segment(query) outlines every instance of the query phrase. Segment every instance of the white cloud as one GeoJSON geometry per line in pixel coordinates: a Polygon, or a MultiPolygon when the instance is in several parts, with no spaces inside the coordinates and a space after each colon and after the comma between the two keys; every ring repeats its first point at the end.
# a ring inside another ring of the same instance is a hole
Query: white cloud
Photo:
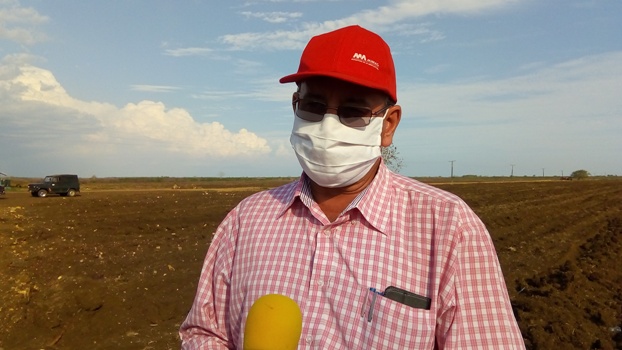
{"type": "Polygon", "coordinates": [[[389,31],[397,34],[401,36],[416,37],[420,38],[420,42],[424,43],[441,40],[445,39],[445,35],[441,32],[437,30],[432,29],[432,24],[428,22],[422,23],[397,23],[390,26],[384,31],[389,31]]]}
{"type": "Polygon", "coordinates": [[[16,131],[12,136],[22,145],[29,144],[33,147],[42,147],[37,138],[31,138],[33,133],[51,135],[59,142],[65,137],[80,137],[89,144],[81,144],[80,152],[87,150],[93,156],[121,149],[125,152],[142,152],[156,155],[161,152],[167,155],[178,155],[198,158],[246,157],[267,154],[271,150],[266,140],[245,129],[234,132],[227,130],[220,122],[198,123],[186,110],[179,108],[167,108],[162,102],[148,101],[127,104],[122,109],[107,103],[81,101],[70,96],[49,71],[34,66],[26,65],[15,67],[4,65],[0,67],[0,100],[4,109],[0,112],[4,131],[16,131]]]}
{"type": "Polygon", "coordinates": [[[234,97],[237,93],[232,91],[218,90],[214,90],[210,91],[204,91],[200,93],[196,93],[191,95],[191,97],[197,99],[201,100],[214,101],[222,101],[234,97]]]}
{"type": "Polygon", "coordinates": [[[170,92],[175,91],[180,89],[181,88],[172,86],[152,85],[145,85],[138,84],[134,85],[131,85],[131,90],[135,91],[156,92],[170,92]]]}
{"type": "Polygon", "coordinates": [[[419,17],[432,14],[469,14],[478,13],[495,10],[522,2],[524,0],[424,0],[418,1],[402,0],[392,1],[392,5],[384,6],[380,8],[383,13],[389,13],[394,10],[399,18],[404,18],[419,17]]]}
{"type": "Polygon", "coordinates": [[[399,99],[403,101],[414,101],[413,106],[419,114],[439,122],[458,123],[475,123],[514,120],[522,122],[552,120],[566,121],[571,120],[592,120],[596,118],[606,118],[619,124],[622,101],[619,97],[622,86],[622,52],[613,52],[605,54],[596,55],[541,68],[530,73],[506,79],[487,81],[458,82],[451,84],[418,84],[401,86],[399,99]]]}
{"type": "Polygon", "coordinates": [[[250,32],[246,33],[223,35],[220,40],[234,50],[246,50],[256,48],[271,50],[279,50],[302,49],[311,35],[309,35],[308,31],[273,31],[275,32],[254,33],[250,32]]]}
{"type": "Polygon", "coordinates": [[[2,1],[0,4],[0,39],[4,39],[16,42],[20,44],[31,45],[45,40],[46,36],[41,32],[37,31],[34,27],[45,23],[49,20],[48,17],[41,15],[34,9],[29,7],[21,7],[18,1],[2,1]]]}
{"type": "Polygon", "coordinates": [[[302,13],[298,12],[257,12],[245,11],[240,13],[247,18],[255,18],[271,23],[283,23],[293,19],[296,19],[302,17],[302,13]]]}
{"type": "Polygon", "coordinates": [[[165,51],[165,55],[176,57],[193,56],[205,56],[210,54],[214,52],[214,50],[208,48],[200,47],[187,47],[189,48],[167,49],[165,51]]]}
{"type": "Polygon", "coordinates": [[[378,33],[389,32],[396,32],[402,35],[415,35],[421,37],[423,42],[441,40],[445,37],[441,32],[430,29],[428,24],[411,26],[406,30],[400,22],[406,20],[419,18],[435,14],[473,14],[505,8],[520,2],[522,0],[424,0],[420,1],[404,0],[392,1],[390,5],[361,11],[345,18],[317,23],[306,22],[301,24],[301,29],[290,31],[278,31],[255,33],[251,32],[225,35],[221,37],[221,41],[237,50],[258,49],[274,49],[278,50],[291,49],[300,49],[305,45],[309,38],[318,34],[338,29],[344,26],[358,24],[378,33]]]}

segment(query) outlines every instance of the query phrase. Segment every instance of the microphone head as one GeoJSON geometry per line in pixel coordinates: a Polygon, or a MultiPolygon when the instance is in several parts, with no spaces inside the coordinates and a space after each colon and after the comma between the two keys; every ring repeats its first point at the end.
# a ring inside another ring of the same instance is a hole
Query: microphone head
{"type": "Polygon", "coordinates": [[[300,309],[296,302],[290,298],[286,296],[278,294],[269,294],[261,297],[254,302],[249,311],[246,322],[243,346],[244,350],[293,350],[297,349],[302,329],[302,314],[300,309]]]}

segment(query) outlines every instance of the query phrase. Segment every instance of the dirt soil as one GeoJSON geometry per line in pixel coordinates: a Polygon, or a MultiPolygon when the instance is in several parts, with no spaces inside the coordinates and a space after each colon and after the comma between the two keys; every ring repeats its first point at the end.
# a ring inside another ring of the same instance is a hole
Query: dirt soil
{"type": "MultiPolygon", "coordinates": [[[[9,191],[0,201],[0,350],[25,349],[179,349],[177,330],[192,303],[203,259],[215,228],[230,209],[243,198],[262,188],[255,184],[231,183],[228,189],[200,188],[163,182],[155,184],[162,189],[150,189],[154,182],[117,186],[90,184],[75,198],[55,196],[34,199],[25,190],[9,191]]],[[[496,246],[517,318],[528,349],[622,349],[622,183],[620,179],[603,180],[453,184],[436,185],[464,198],[487,224],[496,246]]]]}

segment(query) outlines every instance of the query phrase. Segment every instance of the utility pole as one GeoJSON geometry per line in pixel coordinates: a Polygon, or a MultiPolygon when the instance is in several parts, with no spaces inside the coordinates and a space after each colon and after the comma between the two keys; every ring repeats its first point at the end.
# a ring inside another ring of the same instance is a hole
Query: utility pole
{"type": "Polygon", "coordinates": [[[544,173],[545,168],[542,168],[542,177],[545,177],[545,171],[544,173]]]}
{"type": "Polygon", "coordinates": [[[452,163],[451,164],[451,178],[455,177],[454,176],[453,166],[455,161],[456,160],[452,160],[448,162],[452,163]]]}
{"type": "Polygon", "coordinates": [[[513,170],[515,165],[513,164],[511,164],[511,172],[510,177],[513,177],[513,170]]]}

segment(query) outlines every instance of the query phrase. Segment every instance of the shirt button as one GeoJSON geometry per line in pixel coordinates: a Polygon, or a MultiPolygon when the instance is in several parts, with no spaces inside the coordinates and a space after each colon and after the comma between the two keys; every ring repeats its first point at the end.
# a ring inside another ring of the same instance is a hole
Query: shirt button
{"type": "Polygon", "coordinates": [[[322,286],[324,285],[324,282],[321,280],[320,279],[317,283],[317,285],[321,287],[322,286]]]}
{"type": "Polygon", "coordinates": [[[307,335],[305,339],[308,344],[309,342],[309,344],[313,342],[313,337],[311,335],[307,335]]]}
{"type": "Polygon", "coordinates": [[[331,232],[331,230],[329,229],[327,229],[323,231],[324,235],[326,236],[330,236],[331,232]]]}

